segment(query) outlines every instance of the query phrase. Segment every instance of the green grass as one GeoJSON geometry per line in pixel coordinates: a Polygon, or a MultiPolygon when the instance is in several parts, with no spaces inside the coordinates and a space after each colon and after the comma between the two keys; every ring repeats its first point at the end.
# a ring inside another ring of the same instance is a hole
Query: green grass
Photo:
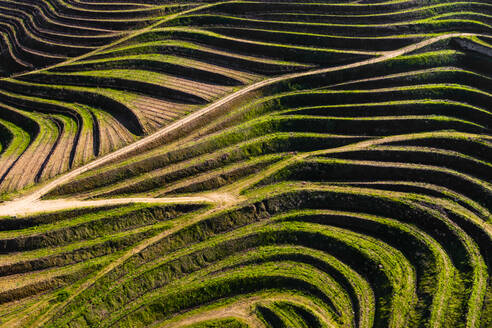
{"type": "Polygon", "coordinates": [[[54,181],[54,187],[43,193],[41,201],[21,203],[19,211],[39,209],[39,214],[0,217],[0,327],[253,327],[431,327],[488,328],[491,320],[492,166],[490,33],[491,4],[483,2],[446,1],[300,2],[273,3],[241,1],[99,2],[51,0],[29,4],[1,4],[0,26],[4,28],[0,58],[0,189],[1,207],[54,181]],[[60,183],[59,176],[140,139],[253,84],[257,87],[184,126],[60,183]],[[125,197],[128,203],[116,206],[77,207],[55,212],[43,212],[44,201],[69,200],[102,202],[125,197]]]}

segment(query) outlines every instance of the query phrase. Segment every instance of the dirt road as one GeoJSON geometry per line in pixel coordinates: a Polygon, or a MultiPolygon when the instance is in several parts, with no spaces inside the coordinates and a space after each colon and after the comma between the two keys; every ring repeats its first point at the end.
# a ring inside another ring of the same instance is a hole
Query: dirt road
{"type": "Polygon", "coordinates": [[[463,37],[476,36],[476,34],[468,33],[454,33],[450,34],[445,34],[430,38],[412,45],[393,51],[389,52],[382,56],[350,64],[298,73],[294,73],[268,79],[252,84],[217,101],[208,105],[201,109],[159,130],[154,133],[116,151],[101,157],[89,163],[60,176],[29,195],[22,198],[24,200],[33,202],[39,199],[44,195],[59,186],[70,181],[76,177],[89,170],[107,163],[116,158],[145,146],[182,127],[194,121],[226,104],[231,102],[248,93],[278,82],[284,81],[295,78],[320,74],[364,66],[380,62],[406,54],[410,53],[416,50],[445,39],[456,37],[463,37]]]}
{"type": "Polygon", "coordinates": [[[112,199],[90,200],[65,199],[53,200],[36,200],[32,201],[23,199],[18,201],[8,202],[3,205],[0,205],[0,216],[22,216],[36,213],[58,211],[63,210],[67,210],[75,208],[92,207],[99,207],[111,205],[119,205],[135,203],[175,204],[180,203],[215,203],[219,201],[220,198],[203,196],[196,196],[194,197],[176,197],[154,198],[122,198],[112,199]]]}

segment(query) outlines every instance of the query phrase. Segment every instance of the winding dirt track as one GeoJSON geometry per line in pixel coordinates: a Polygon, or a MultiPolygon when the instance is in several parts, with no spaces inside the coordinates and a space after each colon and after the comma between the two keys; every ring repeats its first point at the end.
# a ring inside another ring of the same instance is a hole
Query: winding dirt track
{"type": "MultiPolygon", "coordinates": [[[[57,187],[96,167],[100,166],[128,153],[137,150],[141,147],[145,146],[190,123],[202,117],[248,93],[278,82],[300,77],[326,73],[369,65],[407,54],[424,47],[445,39],[456,37],[463,37],[480,36],[472,33],[451,33],[436,36],[397,50],[388,52],[381,56],[358,62],[339,66],[319,69],[305,72],[288,74],[268,79],[255,83],[233,93],[159,130],[154,133],[116,151],[101,157],[89,163],[71,171],[55,179],[28,195],[16,200],[7,203],[0,207],[0,215],[16,215],[49,210],[52,204],[44,201],[38,201],[41,197],[57,187]]],[[[87,206],[93,206],[82,201],[75,201],[65,200],[65,208],[87,206]]]]}
{"type": "Polygon", "coordinates": [[[0,211],[1,215],[26,215],[39,212],[48,212],[72,209],[72,208],[93,207],[99,207],[111,205],[121,205],[135,203],[175,204],[176,203],[193,203],[216,202],[217,200],[212,197],[202,196],[198,196],[194,197],[176,197],[154,198],[122,198],[112,199],[90,200],[65,199],[38,201],[30,201],[20,200],[22,201],[9,202],[0,207],[0,211]]]}
{"type": "Polygon", "coordinates": [[[315,303],[301,297],[292,295],[258,295],[245,298],[238,301],[233,304],[221,307],[189,316],[181,320],[171,323],[157,324],[151,328],[175,328],[187,326],[212,319],[218,319],[237,318],[242,320],[251,327],[256,328],[265,327],[263,323],[256,317],[251,315],[254,311],[251,305],[252,304],[261,302],[262,304],[279,301],[287,301],[309,306],[316,309],[319,315],[324,318],[325,321],[331,323],[334,328],[336,325],[331,317],[321,308],[315,304],[315,303]]]}

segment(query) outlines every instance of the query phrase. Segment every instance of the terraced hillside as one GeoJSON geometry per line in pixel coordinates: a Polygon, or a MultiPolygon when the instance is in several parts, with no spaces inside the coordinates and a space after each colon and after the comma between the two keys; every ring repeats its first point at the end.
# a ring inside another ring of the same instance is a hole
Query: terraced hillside
{"type": "Polygon", "coordinates": [[[427,0],[294,1],[40,0],[0,0],[0,193],[0,326],[9,327],[411,327],[492,327],[492,2],[427,0]]]}

